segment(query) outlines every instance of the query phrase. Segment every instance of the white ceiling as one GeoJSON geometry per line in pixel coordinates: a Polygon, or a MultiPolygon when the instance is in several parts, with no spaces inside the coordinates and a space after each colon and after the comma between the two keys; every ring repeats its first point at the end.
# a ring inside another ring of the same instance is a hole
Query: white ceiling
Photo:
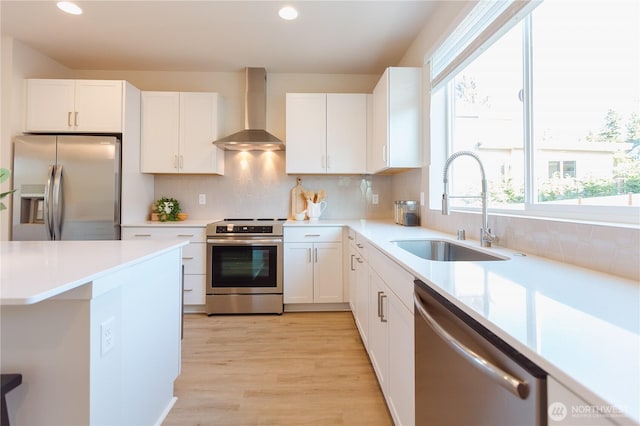
{"type": "Polygon", "coordinates": [[[93,0],[75,1],[85,10],[81,16],[68,15],[58,10],[55,1],[18,1],[0,0],[2,33],[10,35],[72,69],[87,70],[226,71],[238,71],[248,66],[264,67],[271,72],[316,73],[379,74],[388,66],[396,65],[423,27],[429,15],[439,3],[433,0],[392,1],[270,1],[220,0],[180,1],[103,1],[93,0]],[[285,4],[293,4],[299,11],[299,19],[286,22],[277,16],[278,9],[285,4]]]}

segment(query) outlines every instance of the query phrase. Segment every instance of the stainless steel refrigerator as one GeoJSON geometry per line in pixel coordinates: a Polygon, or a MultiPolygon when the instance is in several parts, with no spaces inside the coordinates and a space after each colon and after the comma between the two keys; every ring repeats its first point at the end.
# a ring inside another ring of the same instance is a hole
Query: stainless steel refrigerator
{"type": "Polygon", "coordinates": [[[31,135],[14,138],[13,186],[16,190],[13,196],[12,240],[116,240],[120,238],[121,150],[120,141],[112,136],[57,135],[31,135]]]}

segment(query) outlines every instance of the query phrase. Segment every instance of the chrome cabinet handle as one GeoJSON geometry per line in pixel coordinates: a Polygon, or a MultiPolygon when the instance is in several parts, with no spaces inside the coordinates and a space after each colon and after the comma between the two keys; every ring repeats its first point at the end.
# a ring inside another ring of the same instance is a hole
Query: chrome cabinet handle
{"type": "Polygon", "coordinates": [[[422,302],[416,294],[414,294],[414,304],[421,316],[440,338],[465,359],[493,380],[516,396],[523,400],[527,398],[529,393],[529,385],[525,381],[521,381],[477,354],[453,337],[441,326],[437,322],[428,312],[422,302]]]}
{"type": "Polygon", "coordinates": [[[192,237],[195,235],[193,234],[177,234],[178,237],[192,237]]]}
{"type": "Polygon", "coordinates": [[[74,114],[74,124],[76,127],[79,126],[78,117],[79,112],[78,114],[77,110],[74,114]]]}
{"type": "Polygon", "coordinates": [[[348,237],[349,240],[354,240],[355,238],[350,235],[348,237]]]}
{"type": "Polygon", "coordinates": [[[308,263],[311,263],[311,248],[308,248],[307,251],[308,257],[307,255],[308,259],[308,263]]]}
{"type": "Polygon", "coordinates": [[[134,233],[134,237],[151,237],[151,234],[140,234],[136,233],[135,235],[134,233]]]}
{"type": "Polygon", "coordinates": [[[378,318],[382,319],[382,315],[381,300],[381,296],[383,293],[382,291],[378,291],[377,294],[377,314],[378,318]]]}
{"type": "Polygon", "coordinates": [[[320,237],[320,234],[305,234],[305,237],[320,237]]]}
{"type": "Polygon", "coordinates": [[[363,261],[360,257],[356,257],[357,262],[361,264],[363,263],[363,261]]]}
{"type": "Polygon", "coordinates": [[[314,262],[317,263],[318,263],[318,248],[314,248],[314,262]]]}
{"type": "Polygon", "coordinates": [[[354,262],[353,262],[355,257],[356,256],[352,254],[350,258],[350,269],[351,271],[355,271],[354,262]]]}
{"type": "Polygon", "coordinates": [[[184,168],[183,155],[180,155],[179,158],[179,166],[181,169],[184,168]]]}
{"type": "Polygon", "coordinates": [[[182,257],[182,260],[190,260],[194,259],[194,257],[182,257]]]}
{"type": "Polygon", "coordinates": [[[381,322],[385,323],[389,321],[385,318],[384,307],[384,299],[388,298],[387,297],[383,292],[380,293],[382,293],[380,297],[380,318],[381,322]]]}
{"type": "Polygon", "coordinates": [[[67,121],[68,127],[72,127],[71,119],[72,113],[72,111],[69,111],[68,114],[68,119],[67,121]]]}
{"type": "Polygon", "coordinates": [[[174,155],[173,163],[173,167],[177,169],[178,169],[178,156],[176,155],[174,155]]]}
{"type": "Polygon", "coordinates": [[[183,292],[191,292],[194,290],[192,289],[183,289],[183,292]]]}
{"type": "Polygon", "coordinates": [[[355,245],[359,248],[364,248],[364,246],[362,244],[358,243],[355,245]]]}

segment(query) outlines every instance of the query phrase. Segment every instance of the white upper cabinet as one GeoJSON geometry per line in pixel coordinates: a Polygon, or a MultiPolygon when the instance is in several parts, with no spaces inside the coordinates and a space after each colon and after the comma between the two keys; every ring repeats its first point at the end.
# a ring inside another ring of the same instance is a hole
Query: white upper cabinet
{"type": "Polygon", "coordinates": [[[373,114],[372,138],[368,152],[367,164],[368,172],[373,173],[383,172],[392,169],[416,168],[422,166],[422,155],[420,134],[421,124],[421,95],[420,84],[421,68],[391,67],[386,70],[373,91],[373,114]]]}
{"type": "Polygon", "coordinates": [[[25,132],[62,132],[66,133],[81,132],[95,132],[122,133],[123,95],[123,81],[115,80],[79,80],[57,79],[27,79],[26,84],[26,99],[25,132]]]}
{"type": "Polygon", "coordinates": [[[218,93],[174,92],[147,92],[142,92],[141,171],[145,173],[161,173],[224,174],[224,151],[212,144],[218,137],[218,93]]]}
{"type": "Polygon", "coordinates": [[[366,172],[367,121],[367,94],[286,93],[286,172],[290,174],[360,174],[366,172]]]}

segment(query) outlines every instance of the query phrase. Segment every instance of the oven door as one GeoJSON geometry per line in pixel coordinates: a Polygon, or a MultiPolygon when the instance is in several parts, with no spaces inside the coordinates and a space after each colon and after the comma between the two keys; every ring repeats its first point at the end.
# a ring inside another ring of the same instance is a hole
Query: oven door
{"type": "Polygon", "coordinates": [[[282,294],[282,263],[283,249],[282,238],[240,238],[235,237],[228,239],[207,239],[207,294],[282,294]]]}

